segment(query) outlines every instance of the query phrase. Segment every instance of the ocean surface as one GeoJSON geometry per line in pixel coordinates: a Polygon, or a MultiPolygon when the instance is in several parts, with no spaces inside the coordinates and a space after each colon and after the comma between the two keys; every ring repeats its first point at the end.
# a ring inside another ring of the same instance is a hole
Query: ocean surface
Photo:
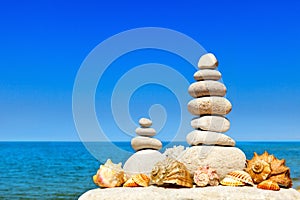
{"type": "MultiPolygon", "coordinates": [[[[0,142],[0,199],[77,199],[81,194],[90,189],[97,188],[93,183],[92,177],[96,172],[101,162],[94,158],[86,149],[82,143],[78,142],[0,142]]],[[[266,150],[270,153],[281,159],[286,159],[286,164],[291,170],[291,176],[293,179],[294,188],[300,186],[300,142],[238,142],[237,146],[245,152],[247,159],[251,159],[255,150],[260,154],[266,150]]],[[[129,143],[114,143],[124,150],[132,151],[129,143]]],[[[104,161],[108,158],[110,150],[109,148],[104,148],[101,153],[104,161]]],[[[188,146],[186,143],[175,143],[178,145],[188,146]]],[[[126,160],[123,155],[119,155],[121,160],[126,160]]],[[[100,146],[106,146],[103,142],[100,146]]],[[[169,147],[175,144],[168,144],[169,147]]]]}

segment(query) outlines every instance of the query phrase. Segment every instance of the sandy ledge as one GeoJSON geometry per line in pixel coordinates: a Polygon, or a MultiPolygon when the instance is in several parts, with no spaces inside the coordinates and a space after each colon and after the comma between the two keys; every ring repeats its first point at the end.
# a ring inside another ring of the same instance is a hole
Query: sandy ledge
{"type": "Polygon", "coordinates": [[[81,196],[78,200],[97,200],[95,199],[107,200],[127,199],[134,200],[168,200],[172,199],[181,200],[201,200],[205,199],[212,200],[276,200],[300,200],[300,193],[293,189],[280,189],[280,191],[271,191],[258,189],[254,187],[240,187],[218,186],[214,187],[194,188],[183,188],[177,189],[151,186],[149,187],[124,188],[122,187],[102,189],[95,189],[88,191],[81,196]]]}

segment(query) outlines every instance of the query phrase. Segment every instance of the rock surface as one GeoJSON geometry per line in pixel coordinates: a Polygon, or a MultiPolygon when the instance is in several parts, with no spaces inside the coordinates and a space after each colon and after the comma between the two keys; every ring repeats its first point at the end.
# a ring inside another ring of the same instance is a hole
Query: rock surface
{"type": "Polygon", "coordinates": [[[191,122],[191,126],[195,129],[199,129],[204,130],[218,132],[224,132],[228,131],[230,127],[230,123],[228,119],[222,116],[203,116],[199,118],[194,118],[191,122]]]}
{"type": "Polygon", "coordinates": [[[235,147],[208,146],[192,146],[194,147],[187,148],[177,159],[185,164],[190,173],[193,175],[195,170],[200,166],[208,165],[212,168],[216,169],[221,180],[230,172],[237,170],[244,170],[246,163],[246,157],[244,153],[239,149],[235,147]]]}
{"type": "Polygon", "coordinates": [[[165,159],[166,157],[158,151],[154,150],[146,149],[148,150],[142,150],[135,153],[126,161],[123,168],[126,174],[134,174],[143,173],[149,175],[150,175],[151,171],[153,167],[156,163],[165,159]]]}
{"type": "Polygon", "coordinates": [[[146,187],[126,188],[122,187],[102,189],[94,189],[87,192],[82,195],[78,200],[117,200],[121,199],[140,200],[181,200],[185,199],[196,200],[259,200],[280,200],[284,199],[289,200],[300,200],[300,193],[293,189],[280,189],[280,191],[271,191],[258,189],[255,187],[237,187],[221,186],[198,188],[184,188],[176,189],[151,186],[149,186],[151,187],[146,187]]]}
{"type": "Polygon", "coordinates": [[[135,131],[137,135],[144,136],[146,136],[151,137],[156,135],[156,133],[155,129],[151,128],[144,128],[144,127],[142,128],[138,127],[135,131]]]}
{"type": "Polygon", "coordinates": [[[235,146],[235,141],[227,135],[220,133],[208,131],[194,130],[187,135],[186,140],[188,144],[193,145],[199,145],[203,144],[208,145],[212,145],[231,146],[235,146]]]}
{"type": "Polygon", "coordinates": [[[137,151],[144,149],[151,149],[160,150],[162,148],[162,144],[161,141],[155,138],[153,138],[142,136],[137,136],[131,140],[131,145],[134,150],[137,151]]]}
{"type": "Polygon", "coordinates": [[[146,128],[152,126],[152,121],[150,119],[146,118],[141,118],[139,121],[140,126],[146,128]]]}
{"type": "Polygon", "coordinates": [[[221,73],[219,71],[215,70],[206,69],[204,70],[198,70],[198,71],[194,73],[194,79],[197,81],[210,80],[214,80],[216,81],[220,79],[221,77],[221,73]]]}
{"type": "Polygon", "coordinates": [[[188,89],[189,94],[193,97],[198,98],[196,97],[211,96],[221,96],[221,97],[225,96],[226,92],[226,88],[224,84],[220,82],[216,81],[206,80],[208,81],[199,81],[191,84],[188,89]]]}
{"type": "Polygon", "coordinates": [[[199,59],[198,66],[199,69],[214,69],[218,66],[218,62],[215,56],[211,53],[206,53],[208,54],[205,54],[199,59]]]}
{"type": "Polygon", "coordinates": [[[188,110],[191,114],[196,115],[203,115],[207,114],[209,115],[214,114],[221,115],[225,115],[229,113],[231,111],[232,107],[231,103],[225,98],[223,97],[200,97],[202,98],[198,98],[191,100],[188,104],[188,110]]]}

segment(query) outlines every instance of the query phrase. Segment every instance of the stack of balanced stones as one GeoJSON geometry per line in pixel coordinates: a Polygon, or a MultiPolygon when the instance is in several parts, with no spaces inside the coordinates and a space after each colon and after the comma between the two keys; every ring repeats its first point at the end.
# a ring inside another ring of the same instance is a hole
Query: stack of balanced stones
{"type": "Polygon", "coordinates": [[[132,148],[136,151],[133,155],[129,157],[125,163],[123,168],[127,174],[137,174],[142,173],[150,175],[151,171],[153,167],[156,163],[165,159],[165,156],[158,151],[163,147],[161,141],[153,137],[156,133],[155,129],[151,128],[152,124],[152,120],[145,118],[141,118],[139,121],[140,126],[135,131],[138,136],[134,137],[131,141],[132,148]]]}
{"type": "Polygon", "coordinates": [[[156,135],[156,132],[154,128],[151,128],[152,124],[152,121],[149,119],[145,118],[141,118],[139,121],[139,123],[141,127],[138,127],[135,131],[138,136],[132,139],[131,142],[132,148],[136,151],[142,150],[145,149],[150,149],[159,150],[162,148],[162,144],[161,141],[155,138],[151,138],[156,135]]]}
{"type": "Polygon", "coordinates": [[[230,121],[224,116],[231,111],[232,107],[231,103],[224,97],[226,94],[226,88],[224,84],[218,81],[221,77],[221,73],[216,69],[218,66],[218,62],[215,56],[211,53],[207,53],[200,58],[198,64],[199,70],[194,74],[194,78],[197,82],[191,84],[188,91],[191,96],[195,98],[188,103],[188,111],[192,114],[198,116],[191,121],[191,125],[195,130],[191,132],[187,135],[187,142],[191,145],[210,145],[231,146],[235,146],[235,141],[231,138],[223,133],[229,130],[230,126],[230,121]]]}

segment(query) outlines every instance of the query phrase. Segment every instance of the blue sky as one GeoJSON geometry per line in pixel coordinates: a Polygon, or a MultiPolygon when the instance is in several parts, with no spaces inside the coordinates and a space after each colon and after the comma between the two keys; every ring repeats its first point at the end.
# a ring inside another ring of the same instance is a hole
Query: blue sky
{"type": "MultiPolygon", "coordinates": [[[[0,13],[0,45],[0,140],[64,140],[79,141],[72,115],[72,91],[77,72],[81,64],[90,51],[107,38],[125,30],[141,27],[164,27],[184,33],[200,43],[206,50],[215,54],[220,62],[219,69],[223,76],[223,81],[227,87],[227,97],[233,104],[233,111],[227,116],[231,122],[231,128],[227,134],[237,140],[299,140],[300,118],[300,63],[300,2],[296,0],[292,1],[212,1],[152,1],[146,2],[134,1],[13,1],[1,2],[0,13]]],[[[178,123],[178,103],[171,92],[166,88],[158,85],[140,87],[133,95],[130,104],[133,119],[137,119],[148,111],[149,106],[154,103],[164,104],[168,115],[166,126],[158,136],[162,140],[169,138],[165,135],[172,134],[178,123]]],[[[158,55],[159,52],[149,51],[124,58],[128,65],[122,65],[122,70],[109,68],[100,83],[96,99],[109,98],[113,84],[110,80],[133,67],[130,63],[154,61],[169,64],[181,73],[192,83],[192,68],[184,68],[184,61],[166,54],[158,55]]],[[[129,139],[115,125],[108,111],[102,111],[97,104],[98,116],[105,115],[104,131],[109,133],[111,139],[129,139]]],[[[188,91],[182,91],[184,96],[188,91]]]]}

